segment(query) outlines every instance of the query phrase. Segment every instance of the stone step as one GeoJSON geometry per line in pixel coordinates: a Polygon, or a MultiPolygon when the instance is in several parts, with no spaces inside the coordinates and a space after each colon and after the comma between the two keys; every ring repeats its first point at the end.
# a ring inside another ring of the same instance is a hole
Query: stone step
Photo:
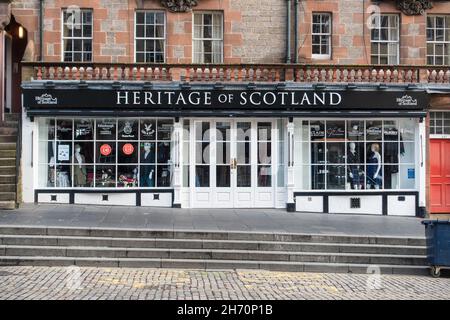
{"type": "Polygon", "coordinates": [[[16,192],[16,186],[13,184],[0,184],[0,192],[16,192]]]}
{"type": "Polygon", "coordinates": [[[0,184],[15,184],[15,179],[16,179],[15,175],[0,175],[0,184]]]}
{"type": "Polygon", "coordinates": [[[16,143],[14,142],[0,142],[0,151],[7,150],[11,150],[15,151],[16,149],[16,143]]]}
{"type": "Polygon", "coordinates": [[[0,167],[7,166],[15,166],[16,164],[16,159],[14,158],[0,158],[0,167]]]}
{"type": "Polygon", "coordinates": [[[17,137],[14,135],[6,135],[0,134],[0,143],[4,142],[8,143],[9,142],[15,142],[17,141],[17,137]]]}
{"type": "Polygon", "coordinates": [[[243,232],[233,231],[229,232],[219,231],[164,230],[135,229],[117,228],[104,228],[56,227],[22,226],[16,226],[0,225],[0,234],[27,235],[43,235],[66,236],[101,237],[128,238],[142,238],[153,239],[157,238],[170,239],[192,239],[225,240],[242,240],[265,241],[292,242],[335,243],[366,244],[395,245],[420,246],[425,246],[425,238],[419,237],[354,236],[342,235],[310,234],[269,233],[259,232],[243,232]]]}
{"type": "Polygon", "coordinates": [[[93,247],[95,246],[116,248],[120,247],[129,248],[196,249],[250,250],[267,251],[306,252],[345,253],[361,253],[411,255],[426,255],[426,248],[422,246],[415,246],[351,244],[327,243],[289,242],[237,240],[215,240],[189,239],[158,239],[127,238],[93,237],[59,236],[25,235],[0,235],[0,245],[51,246],[84,246],[93,247]]]}
{"type": "MultiPolygon", "coordinates": [[[[71,266],[110,267],[151,268],[180,268],[201,269],[205,270],[212,269],[258,269],[274,271],[305,272],[322,272],[345,273],[367,273],[369,268],[373,269],[373,265],[363,264],[326,263],[290,262],[258,261],[249,261],[243,260],[239,261],[221,260],[203,260],[181,259],[177,260],[169,259],[112,258],[66,257],[18,256],[0,256],[0,265],[5,266],[71,266]]],[[[428,266],[410,266],[388,265],[377,266],[382,274],[411,274],[424,275],[428,274],[429,270],[428,266]]]]}
{"type": "Polygon", "coordinates": [[[5,121],[18,121],[21,115],[20,113],[5,113],[4,116],[5,121]]]}
{"type": "Polygon", "coordinates": [[[18,128],[16,127],[4,127],[0,125],[0,135],[6,135],[17,136],[18,128]]]}
{"type": "Polygon", "coordinates": [[[16,157],[16,150],[1,150],[0,155],[0,159],[4,159],[8,158],[11,159],[11,158],[15,159],[16,157]]]}
{"type": "Polygon", "coordinates": [[[0,127],[5,128],[18,128],[19,126],[19,125],[18,121],[0,121],[0,127]]]}
{"type": "Polygon", "coordinates": [[[1,167],[0,168],[0,175],[15,175],[16,173],[16,167],[14,166],[3,166],[1,167]]]}
{"type": "Polygon", "coordinates": [[[16,196],[15,192],[0,192],[0,201],[14,201],[16,200],[16,196]]]}
{"type": "Polygon", "coordinates": [[[16,208],[16,204],[15,201],[0,201],[0,210],[7,209],[7,210],[11,210],[16,208]]]}
{"type": "Polygon", "coordinates": [[[227,260],[274,261],[309,262],[334,263],[372,264],[411,265],[426,265],[426,256],[412,256],[369,254],[306,252],[257,251],[247,250],[220,250],[198,249],[172,249],[150,248],[119,248],[97,247],[76,247],[54,246],[26,246],[0,245],[0,255],[13,256],[34,256],[77,257],[118,258],[147,258],[176,259],[227,260]]]}

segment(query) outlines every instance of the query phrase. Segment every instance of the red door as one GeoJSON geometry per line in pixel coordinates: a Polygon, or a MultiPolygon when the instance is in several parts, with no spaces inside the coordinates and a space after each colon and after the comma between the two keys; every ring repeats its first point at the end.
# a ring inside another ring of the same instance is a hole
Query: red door
{"type": "Polygon", "coordinates": [[[431,165],[430,172],[430,207],[431,213],[450,213],[450,140],[440,139],[430,139],[430,161],[431,165]]]}

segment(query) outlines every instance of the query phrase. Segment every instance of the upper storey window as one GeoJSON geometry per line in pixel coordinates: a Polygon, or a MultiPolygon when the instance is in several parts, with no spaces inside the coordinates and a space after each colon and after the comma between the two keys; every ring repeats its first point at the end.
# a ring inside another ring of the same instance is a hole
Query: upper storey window
{"type": "Polygon", "coordinates": [[[450,62],[450,16],[427,16],[427,64],[432,65],[448,65],[450,62]]]}
{"type": "Polygon", "coordinates": [[[399,15],[391,15],[383,14],[381,15],[373,15],[371,35],[371,64],[399,64],[399,15]]]}
{"type": "Polygon", "coordinates": [[[136,11],[135,45],[135,61],[138,62],[157,63],[161,63],[165,61],[165,47],[166,29],[165,16],[164,12],[152,11],[136,11]]]}
{"type": "Polygon", "coordinates": [[[92,43],[93,39],[92,35],[93,31],[93,15],[92,10],[88,9],[78,10],[68,9],[64,9],[62,13],[63,19],[63,31],[62,36],[63,56],[63,60],[68,62],[77,61],[92,61],[92,43]]]}
{"type": "Polygon", "coordinates": [[[219,12],[211,12],[209,13],[194,13],[193,17],[194,21],[193,26],[194,27],[193,34],[193,63],[223,63],[223,15],[219,12]]]}
{"type": "Polygon", "coordinates": [[[319,59],[329,59],[331,56],[331,13],[314,13],[312,17],[312,58],[319,59]]]}

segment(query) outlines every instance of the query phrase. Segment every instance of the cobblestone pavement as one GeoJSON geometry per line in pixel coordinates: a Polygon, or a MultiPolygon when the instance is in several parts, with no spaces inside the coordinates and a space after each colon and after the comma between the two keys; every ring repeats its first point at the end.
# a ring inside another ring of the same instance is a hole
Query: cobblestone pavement
{"type": "Polygon", "coordinates": [[[295,273],[242,270],[212,271],[165,269],[156,269],[49,267],[0,267],[0,299],[147,299],[306,299],[450,299],[450,277],[437,279],[422,276],[384,275],[379,278],[369,275],[343,274],[295,273]]]}

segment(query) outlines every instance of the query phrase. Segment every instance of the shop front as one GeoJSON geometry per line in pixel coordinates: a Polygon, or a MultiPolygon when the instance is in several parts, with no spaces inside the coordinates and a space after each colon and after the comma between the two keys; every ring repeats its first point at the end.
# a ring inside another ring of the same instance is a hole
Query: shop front
{"type": "Polygon", "coordinates": [[[286,208],[290,211],[398,215],[418,215],[425,206],[424,123],[428,101],[425,91],[398,85],[382,89],[377,86],[358,87],[343,85],[321,86],[292,84],[262,85],[187,84],[125,83],[97,82],[93,83],[32,81],[23,84],[24,119],[22,169],[24,202],[61,203],[198,208],[286,208]]]}

